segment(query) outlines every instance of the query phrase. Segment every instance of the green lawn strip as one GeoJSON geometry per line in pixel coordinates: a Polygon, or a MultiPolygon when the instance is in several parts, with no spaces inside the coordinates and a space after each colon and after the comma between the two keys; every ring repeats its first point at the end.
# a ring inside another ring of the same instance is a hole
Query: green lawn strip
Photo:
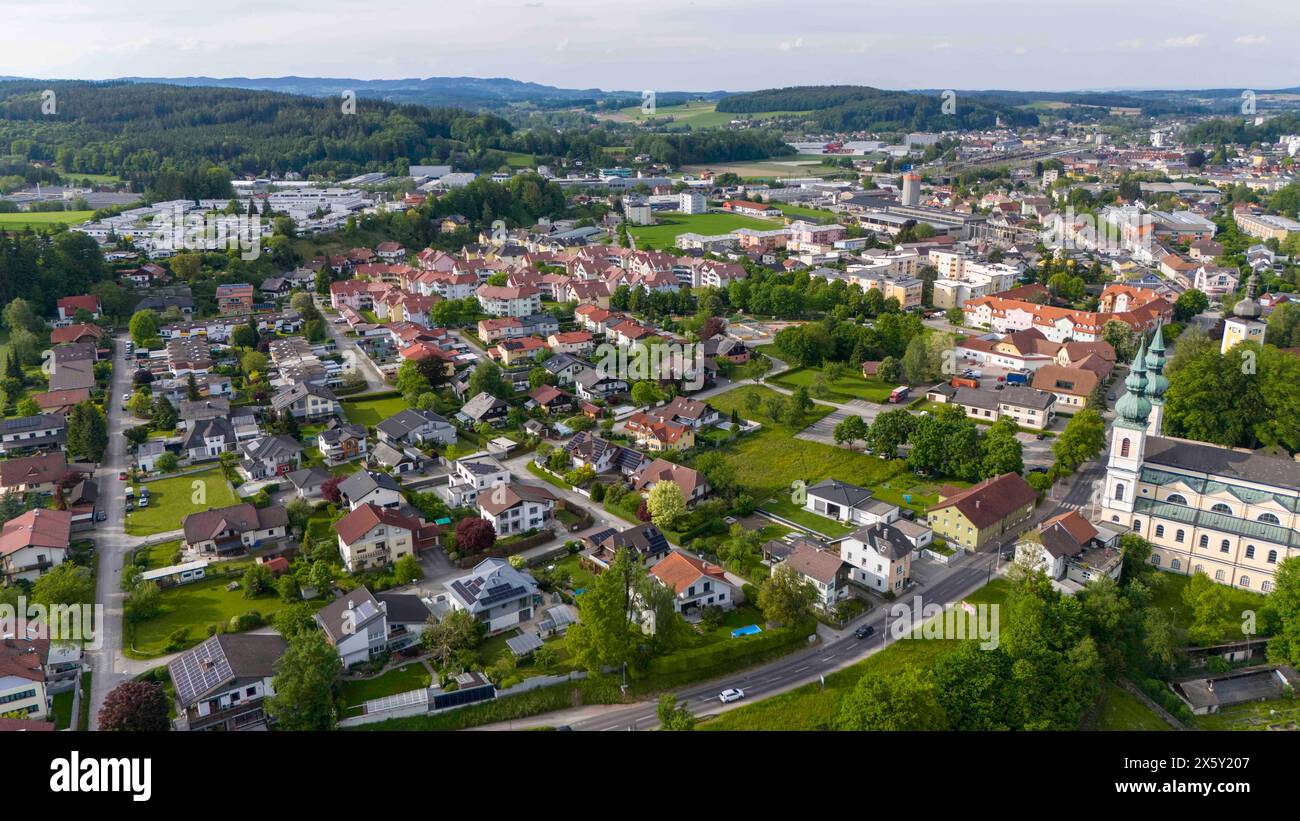
{"type": "MultiPolygon", "coordinates": [[[[703,730],[815,730],[832,728],[839,712],[840,702],[865,674],[882,675],[897,671],[908,665],[927,667],[943,654],[954,651],[960,643],[955,640],[934,640],[909,639],[898,641],[860,662],[825,676],[825,689],[818,683],[810,684],[720,715],[700,725],[703,730]]],[[[1009,582],[998,579],[967,597],[966,601],[973,603],[1003,603],[1009,590],[1009,582]]],[[[1004,619],[1007,610],[1002,608],[1004,619]]]]}
{"type": "Polygon", "coordinates": [[[1173,729],[1139,699],[1114,683],[1107,683],[1103,693],[1104,703],[1098,719],[1098,729],[1108,731],[1143,730],[1148,731],[1165,731],[1173,729]]]}
{"type": "Polygon", "coordinates": [[[428,687],[431,683],[431,675],[426,667],[418,661],[413,661],[401,667],[394,668],[377,677],[363,680],[345,680],[342,684],[340,703],[345,707],[357,707],[370,700],[428,687]]]}
{"type": "Polygon", "coordinates": [[[74,695],[74,689],[58,693],[53,696],[53,710],[52,719],[56,730],[65,730],[71,726],[74,695]]]}
{"type": "Polygon", "coordinates": [[[176,552],[180,548],[181,540],[172,540],[140,548],[136,552],[137,561],[142,552],[146,558],[145,569],[151,570],[169,566],[173,564],[173,559],[176,552]]]}
{"type": "Polygon", "coordinates": [[[149,507],[139,508],[127,514],[126,530],[129,535],[143,536],[180,529],[185,516],[191,513],[237,504],[237,499],[218,465],[202,472],[163,479],[137,485],[137,499],[143,486],[149,489],[149,507]],[[203,482],[203,494],[198,496],[195,482],[203,482]],[[202,502],[194,502],[197,497],[202,502]]]}
{"type": "Polygon", "coordinates": [[[819,534],[835,538],[853,533],[858,528],[846,526],[839,522],[807,510],[795,504],[784,496],[779,495],[770,498],[760,504],[760,509],[810,529],[819,534]]]}
{"type": "Polygon", "coordinates": [[[410,408],[402,396],[386,396],[388,397],[347,399],[341,400],[344,412],[350,422],[361,424],[371,428],[402,410],[410,408]]]}
{"type": "Polygon", "coordinates": [[[571,489],[571,485],[559,478],[537,466],[533,461],[529,460],[526,465],[526,470],[538,478],[558,488],[566,490],[571,489]]]}

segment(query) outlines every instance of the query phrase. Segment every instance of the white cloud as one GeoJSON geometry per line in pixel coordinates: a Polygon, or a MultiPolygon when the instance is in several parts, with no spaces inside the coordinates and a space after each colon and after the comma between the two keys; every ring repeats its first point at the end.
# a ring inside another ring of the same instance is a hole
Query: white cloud
{"type": "Polygon", "coordinates": [[[792,41],[783,41],[778,44],[778,49],[785,51],[797,50],[803,47],[803,38],[799,37],[792,41]]]}
{"type": "Polygon", "coordinates": [[[1143,44],[1143,39],[1130,39],[1128,40],[1121,41],[1115,45],[1120,49],[1131,50],[1141,48],[1143,44]]]}
{"type": "Polygon", "coordinates": [[[1264,44],[1269,42],[1269,38],[1264,35],[1247,34],[1236,37],[1234,43],[1239,46],[1251,46],[1264,44]]]}
{"type": "Polygon", "coordinates": [[[1194,34],[1181,37],[1174,37],[1166,39],[1159,44],[1161,48],[1192,48],[1199,47],[1202,43],[1204,39],[1204,34],[1194,34]]]}

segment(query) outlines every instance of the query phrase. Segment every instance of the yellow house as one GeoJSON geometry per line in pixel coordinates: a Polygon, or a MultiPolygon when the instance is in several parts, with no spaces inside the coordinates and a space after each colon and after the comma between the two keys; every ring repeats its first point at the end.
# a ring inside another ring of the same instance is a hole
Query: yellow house
{"type": "Polygon", "coordinates": [[[944,538],[949,544],[975,551],[1014,533],[1016,527],[1029,519],[1037,500],[1037,493],[1019,474],[1010,472],[987,480],[965,490],[944,489],[941,493],[940,502],[930,508],[927,514],[927,522],[935,534],[944,538]]]}

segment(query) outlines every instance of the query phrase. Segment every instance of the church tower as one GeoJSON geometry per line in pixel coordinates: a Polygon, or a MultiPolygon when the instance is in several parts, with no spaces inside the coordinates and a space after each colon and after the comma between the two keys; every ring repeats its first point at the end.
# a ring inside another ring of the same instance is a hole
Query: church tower
{"type": "Polygon", "coordinates": [[[1125,381],[1127,393],[1116,403],[1117,418],[1112,429],[1112,441],[1108,460],[1105,493],[1101,506],[1111,514],[1123,514],[1122,523],[1127,525],[1134,508],[1137,484],[1142,465],[1149,418],[1153,404],[1146,396],[1147,384],[1147,343],[1143,338],[1125,381]]]}
{"type": "Polygon", "coordinates": [[[1231,314],[1225,317],[1220,353],[1225,354],[1235,345],[1245,341],[1251,341],[1263,344],[1267,326],[1261,319],[1263,309],[1257,299],[1258,281],[1257,273],[1252,272],[1247,281],[1245,296],[1234,305],[1231,314]]]}
{"type": "Polygon", "coordinates": [[[1148,436],[1162,436],[1162,427],[1164,407],[1164,396],[1169,386],[1169,379],[1162,374],[1165,364],[1165,347],[1162,325],[1158,325],[1149,345],[1145,363],[1148,372],[1145,393],[1152,405],[1147,428],[1148,436]]]}

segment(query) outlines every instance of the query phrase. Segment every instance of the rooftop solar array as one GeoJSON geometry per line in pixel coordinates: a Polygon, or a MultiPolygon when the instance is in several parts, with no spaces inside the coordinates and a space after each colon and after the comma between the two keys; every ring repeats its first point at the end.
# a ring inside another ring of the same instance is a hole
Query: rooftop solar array
{"type": "Polygon", "coordinates": [[[210,638],[191,651],[183,654],[171,663],[170,670],[178,698],[182,704],[189,705],[194,703],[201,695],[210,691],[216,686],[233,678],[233,672],[217,635],[210,638]]]}
{"type": "Polygon", "coordinates": [[[364,714],[370,714],[384,712],[411,706],[423,704],[427,705],[429,700],[429,688],[422,688],[367,701],[364,705],[364,714]]]}
{"type": "Polygon", "coordinates": [[[517,656],[524,656],[543,646],[543,642],[537,635],[529,633],[521,635],[508,639],[506,643],[510,650],[517,656]]]}

